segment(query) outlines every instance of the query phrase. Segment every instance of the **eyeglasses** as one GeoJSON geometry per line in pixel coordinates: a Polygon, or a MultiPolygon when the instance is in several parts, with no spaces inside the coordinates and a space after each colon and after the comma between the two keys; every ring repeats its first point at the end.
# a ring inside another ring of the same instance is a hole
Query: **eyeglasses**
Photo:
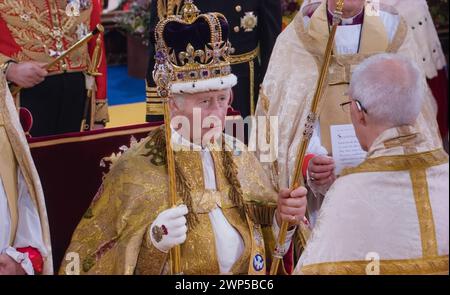
{"type": "Polygon", "coordinates": [[[358,109],[361,113],[361,111],[367,114],[368,113],[366,108],[363,107],[360,101],[356,100],[350,100],[350,101],[342,103],[340,105],[344,112],[350,113],[350,105],[353,103],[351,102],[355,102],[358,109]]]}

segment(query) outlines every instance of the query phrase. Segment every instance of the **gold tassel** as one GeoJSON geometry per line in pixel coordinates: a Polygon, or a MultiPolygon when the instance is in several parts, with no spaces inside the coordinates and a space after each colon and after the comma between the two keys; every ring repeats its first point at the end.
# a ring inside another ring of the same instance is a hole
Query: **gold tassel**
{"type": "Polygon", "coordinates": [[[234,205],[238,207],[240,213],[245,219],[245,214],[242,188],[237,176],[238,172],[237,171],[237,167],[233,159],[232,152],[227,150],[225,144],[225,138],[223,138],[222,145],[223,160],[223,164],[225,171],[225,175],[230,185],[229,198],[233,203],[234,205]]]}
{"type": "Polygon", "coordinates": [[[188,215],[186,216],[188,227],[188,229],[192,229],[198,224],[199,220],[197,215],[193,210],[191,191],[192,188],[190,184],[189,184],[176,161],[175,160],[176,170],[176,176],[177,190],[181,195],[183,202],[187,207],[189,211],[188,215]]]}
{"type": "MultiPolygon", "coordinates": [[[[167,165],[167,161],[165,149],[166,145],[164,126],[161,127],[151,132],[149,136],[151,138],[146,145],[146,148],[150,150],[142,156],[150,157],[150,161],[155,165],[167,165]]],[[[188,225],[188,228],[194,228],[198,223],[198,218],[193,209],[191,193],[192,187],[188,182],[177,162],[175,161],[176,184],[177,188],[177,192],[180,196],[184,203],[188,208],[189,212],[186,217],[188,225]]]]}
{"type": "MultiPolygon", "coordinates": [[[[225,144],[225,139],[222,143],[223,153],[223,163],[225,176],[230,185],[229,198],[238,209],[241,215],[245,218],[245,209],[242,188],[237,176],[238,172],[237,167],[233,159],[232,151],[227,151],[225,144]]],[[[198,223],[198,217],[193,210],[191,191],[192,189],[181,169],[176,161],[175,162],[177,191],[184,203],[188,208],[189,212],[187,216],[187,220],[189,228],[194,228],[198,223]]],[[[162,160],[157,162],[166,166],[165,139],[164,125],[150,133],[150,139],[146,146],[149,152],[143,155],[151,157],[157,154],[162,160]]],[[[153,162],[153,158],[151,158],[152,164],[153,162]]]]}

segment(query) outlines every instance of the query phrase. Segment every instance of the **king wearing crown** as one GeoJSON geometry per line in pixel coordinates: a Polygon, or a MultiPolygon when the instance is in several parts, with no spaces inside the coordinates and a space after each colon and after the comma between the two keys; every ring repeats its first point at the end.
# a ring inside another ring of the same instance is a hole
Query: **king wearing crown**
{"type": "Polygon", "coordinates": [[[223,124],[231,98],[231,89],[238,81],[231,72],[229,59],[228,24],[224,16],[217,13],[200,14],[193,2],[187,0],[180,14],[169,16],[157,25],[156,65],[153,73],[159,92],[167,108],[166,124],[143,140],[133,145],[111,165],[111,169],[72,237],[67,253],[78,253],[80,268],[64,259],[60,274],[174,274],[172,267],[176,258],[172,250],[178,248],[180,274],[267,274],[281,221],[288,221],[290,225],[285,244],[278,246],[275,252],[283,261],[282,273],[289,273],[293,265],[292,245],[298,233],[305,228],[304,219],[306,204],[306,189],[276,191],[257,159],[236,139],[223,133],[223,124]],[[175,195],[175,203],[170,199],[175,195]]]}
{"type": "MultiPolygon", "coordinates": [[[[259,88],[265,74],[272,50],[276,40],[282,29],[282,16],[281,1],[275,0],[216,1],[206,0],[196,0],[195,5],[203,12],[219,12],[227,18],[229,29],[228,38],[233,45],[233,49],[229,56],[230,64],[234,75],[238,77],[238,82],[233,88],[234,99],[231,107],[240,113],[243,118],[254,114],[259,88]]],[[[156,84],[153,78],[153,70],[156,62],[155,56],[155,38],[150,38],[149,62],[146,79],[147,85],[147,122],[161,122],[163,113],[161,100],[156,88],[156,84]]],[[[166,18],[167,14],[177,14],[187,1],[181,0],[153,0],[150,6],[149,33],[153,35],[159,21],[166,18]]]]}

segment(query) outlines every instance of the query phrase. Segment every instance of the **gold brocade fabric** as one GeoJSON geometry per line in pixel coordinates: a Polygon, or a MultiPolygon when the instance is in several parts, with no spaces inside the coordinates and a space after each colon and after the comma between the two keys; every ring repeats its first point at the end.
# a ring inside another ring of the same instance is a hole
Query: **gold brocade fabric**
{"type": "MultiPolygon", "coordinates": [[[[68,5],[68,0],[54,0],[50,1],[38,0],[5,0],[0,2],[0,13],[1,19],[5,21],[7,28],[11,32],[11,36],[20,48],[21,50],[11,58],[17,61],[37,61],[47,63],[51,62],[56,56],[66,50],[90,31],[90,18],[92,10],[92,5],[80,8],[78,12],[74,11],[67,13],[66,9],[68,5]]],[[[89,59],[87,45],[84,45],[66,58],[63,63],[58,64],[49,69],[50,73],[74,72],[86,70],[89,59]]]]}
{"type": "MultiPolygon", "coordinates": [[[[168,178],[164,161],[155,160],[155,155],[163,155],[166,151],[158,151],[154,140],[164,132],[162,128],[155,131],[147,138],[133,146],[114,163],[92,203],[73,235],[71,243],[66,253],[74,252],[79,254],[82,274],[168,274],[169,255],[161,252],[152,245],[148,230],[154,219],[164,210],[168,208],[168,178]]],[[[228,198],[230,184],[225,176],[221,152],[212,152],[216,176],[217,192],[205,190],[200,152],[194,151],[180,151],[175,153],[175,161],[189,188],[192,199],[192,210],[195,214],[198,222],[188,228],[187,240],[181,247],[182,266],[184,274],[220,274],[215,245],[214,234],[207,214],[217,206],[221,208],[228,221],[240,234],[244,242],[245,249],[241,257],[232,268],[231,273],[248,273],[251,255],[258,252],[257,244],[252,241],[250,230],[254,228],[253,221],[248,221],[239,211],[228,198]]],[[[245,201],[254,201],[263,206],[276,204],[277,193],[273,190],[269,180],[253,155],[246,151],[233,153],[233,160],[236,165],[245,201]]],[[[66,274],[67,261],[63,260],[60,273],[66,274]]],[[[180,186],[177,190],[181,196],[180,186]]]]}
{"type": "Polygon", "coordinates": [[[9,211],[10,214],[11,228],[10,244],[13,244],[16,234],[18,223],[18,190],[17,167],[17,163],[15,159],[14,153],[4,126],[4,121],[3,116],[0,109],[0,179],[6,193],[9,211]]]}

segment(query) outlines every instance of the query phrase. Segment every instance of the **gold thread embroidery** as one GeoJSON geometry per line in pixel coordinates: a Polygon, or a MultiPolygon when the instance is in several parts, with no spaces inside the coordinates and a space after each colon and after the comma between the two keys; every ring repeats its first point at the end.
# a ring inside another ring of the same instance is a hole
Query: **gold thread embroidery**
{"type": "Polygon", "coordinates": [[[252,60],[250,61],[249,62],[250,80],[250,112],[253,117],[255,113],[254,90],[254,86],[255,72],[254,61],[252,60]]]}
{"type": "MultiPolygon", "coordinates": [[[[415,275],[422,274],[439,274],[448,273],[449,266],[448,259],[448,255],[444,256],[441,256],[425,258],[400,260],[380,260],[380,274],[385,275],[404,274],[415,275]]],[[[307,265],[302,267],[301,272],[304,274],[315,275],[319,274],[348,275],[366,275],[366,268],[371,261],[344,261],[342,262],[330,262],[307,265]]]]}
{"type": "Polygon", "coordinates": [[[422,254],[424,258],[434,257],[438,256],[438,249],[435,230],[434,220],[429,195],[427,178],[425,169],[412,169],[410,173],[413,189],[414,196],[418,217],[422,247],[422,254]]]}
{"type": "MultiPolygon", "coordinates": [[[[77,29],[80,24],[89,27],[89,21],[92,9],[92,6],[85,10],[78,17],[71,17],[67,15],[65,11],[66,1],[51,1],[49,8],[38,1],[20,1],[6,0],[0,2],[0,14],[2,18],[6,20],[7,26],[16,43],[21,47],[17,60],[22,61],[33,60],[43,62],[48,62],[52,60],[54,54],[65,51],[65,46],[72,44],[79,39],[77,33],[77,29]]],[[[86,69],[89,57],[87,46],[84,46],[61,63],[53,67],[48,71],[51,73],[61,73],[67,70],[68,72],[81,71],[86,69]]]]}
{"type": "Polygon", "coordinates": [[[150,115],[163,115],[163,104],[161,103],[151,103],[147,102],[147,114],[150,115]]]}
{"type": "Polygon", "coordinates": [[[447,153],[441,149],[437,150],[409,155],[385,156],[368,159],[358,166],[357,167],[344,169],[340,175],[343,176],[356,173],[373,172],[398,171],[404,171],[412,169],[426,169],[431,167],[448,163],[449,157],[447,153]]]}

